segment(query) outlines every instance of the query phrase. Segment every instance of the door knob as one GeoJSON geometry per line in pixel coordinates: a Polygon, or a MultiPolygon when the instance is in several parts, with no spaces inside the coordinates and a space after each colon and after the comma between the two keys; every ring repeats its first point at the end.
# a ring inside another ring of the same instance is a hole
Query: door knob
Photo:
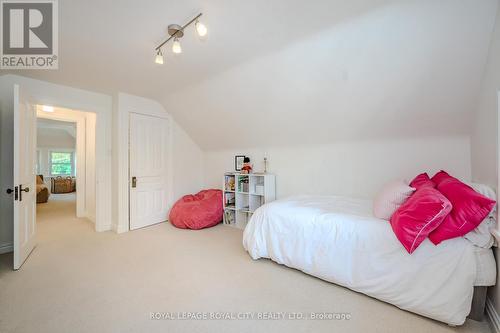
{"type": "Polygon", "coordinates": [[[8,188],[6,191],[7,194],[11,194],[14,193],[14,200],[18,200],[18,187],[16,186],[15,185],[14,189],[8,188]]]}
{"type": "Polygon", "coordinates": [[[136,188],[137,183],[137,179],[134,175],[134,177],[132,177],[132,188],[136,188]]]}
{"type": "Polygon", "coordinates": [[[19,201],[22,201],[22,192],[28,192],[30,191],[29,187],[23,188],[22,185],[19,185],[19,201]]]}

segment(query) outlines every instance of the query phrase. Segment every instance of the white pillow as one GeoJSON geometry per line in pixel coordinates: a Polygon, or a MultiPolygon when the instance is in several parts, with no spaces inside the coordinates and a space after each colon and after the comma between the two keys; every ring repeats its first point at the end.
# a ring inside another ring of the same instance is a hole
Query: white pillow
{"type": "Polygon", "coordinates": [[[373,212],[375,217],[386,220],[389,220],[393,214],[413,193],[416,189],[410,186],[402,180],[395,180],[386,184],[376,196],[374,200],[373,207],[373,212]]]}
{"type": "MultiPolygon", "coordinates": [[[[495,229],[496,225],[495,213],[497,205],[496,204],[487,218],[482,222],[473,230],[468,233],[463,237],[467,239],[475,245],[479,247],[486,248],[490,248],[494,243],[494,238],[491,232],[495,229]]],[[[468,183],[475,191],[493,200],[497,200],[495,191],[490,187],[486,185],[482,184],[474,183],[468,183]]]]}

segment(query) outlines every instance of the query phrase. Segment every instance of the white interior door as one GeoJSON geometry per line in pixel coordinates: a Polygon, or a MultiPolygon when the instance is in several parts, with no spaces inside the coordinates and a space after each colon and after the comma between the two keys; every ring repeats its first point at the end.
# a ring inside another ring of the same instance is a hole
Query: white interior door
{"type": "Polygon", "coordinates": [[[168,156],[169,138],[168,132],[169,128],[167,119],[139,114],[130,113],[129,152],[129,189],[130,193],[129,197],[130,203],[130,230],[136,229],[162,222],[167,220],[168,207],[167,160],[168,156]]]}
{"type": "Polygon", "coordinates": [[[35,184],[36,168],[36,106],[32,104],[19,86],[15,84],[14,89],[14,164],[14,180],[14,269],[19,269],[32,251],[36,242],[36,188],[35,184]]]}

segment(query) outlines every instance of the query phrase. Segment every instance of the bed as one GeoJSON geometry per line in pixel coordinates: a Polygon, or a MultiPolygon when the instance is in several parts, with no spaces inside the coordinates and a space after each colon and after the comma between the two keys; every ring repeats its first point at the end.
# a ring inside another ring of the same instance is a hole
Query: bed
{"type": "Polygon", "coordinates": [[[462,325],[471,310],[474,288],[494,285],[496,280],[496,267],[491,249],[478,248],[464,238],[451,239],[435,246],[427,238],[411,256],[406,252],[394,234],[388,221],[372,217],[372,201],[333,196],[298,196],[272,202],[261,207],[254,213],[244,231],[243,245],[253,259],[268,258],[276,262],[389,303],[406,310],[452,325],[462,325]]]}

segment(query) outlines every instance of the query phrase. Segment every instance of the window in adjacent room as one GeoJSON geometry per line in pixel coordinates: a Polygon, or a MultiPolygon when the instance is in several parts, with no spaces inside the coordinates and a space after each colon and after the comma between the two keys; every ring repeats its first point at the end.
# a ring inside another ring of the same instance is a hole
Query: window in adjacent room
{"type": "Polygon", "coordinates": [[[51,151],[49,157],[50,157],[49,161],[50,165],[50,172],[52,176],[70,176],[74,174],[73,165],[73,152],[63,152],[51,151]]]}

